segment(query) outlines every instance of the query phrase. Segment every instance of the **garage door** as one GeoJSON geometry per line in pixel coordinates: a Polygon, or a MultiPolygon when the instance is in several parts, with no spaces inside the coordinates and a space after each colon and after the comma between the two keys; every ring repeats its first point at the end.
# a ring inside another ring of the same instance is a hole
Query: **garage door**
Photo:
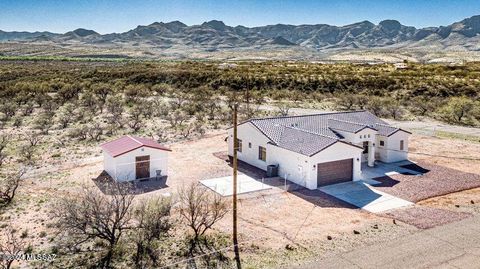
{"type": "Polygon", "coordinates": [[[317,183],[318,187],[333,184],[350,181],[352,180],[353,164],[353,159],[344,159],[346,160],[332,161],[334,162],[319,163],[317,166],[317,183]]]}

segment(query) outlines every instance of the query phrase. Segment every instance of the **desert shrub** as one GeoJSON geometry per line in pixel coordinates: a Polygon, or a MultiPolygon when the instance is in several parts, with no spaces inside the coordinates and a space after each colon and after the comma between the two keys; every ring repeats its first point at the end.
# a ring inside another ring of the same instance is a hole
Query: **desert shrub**
{"type": "Polygon", "coordinates": [[[130,111],[128,116],[126,120],[127,124],[133,131],[134,132],[138,132],[144,125],[144,118],[143,114],[144,112],[141,106],[139,105],[134,105],[130,111]]]}
{"type": "Polygon", "coordinates": [[[385,115],[386,114],[385,107],[385,99],[381,98],[383,97],[374,96],[372,97],[371,97],[368,103],[367,108],[370,111],[375,115],[379,117],[381,117],[385,115]]]}
{"type": "Polygon", "coordinates": [[[53,125],[53,122],[52,115],[51,115],[47,113],[44,113],[37,115],[33,122],[33,128],[39,130],[42,134],[47,135],[48,135],[49,131],[53,125]]]}
{"type": "Polygon", "coordinates": [[[34,110],[34,105],[33,101],[29,100],[22,108],[22,115],[24,116],[28,116],[32,114],[34,110]]]}
{"type": "Polygon", "coordinates": [[[166,118],[169,122],[171,127],[174,128],[175,128],[180,125],[183,125],[184,122],[188,120],[188,115],[186,115],[186,113],[179,109],[175,110],[170,112],[167,116],[166,118]]]}
{"type": "Polygon", "coordinates": [[[37,148],[36,146],[32,146],[27,142],[23,142],[18,148],[18,154],[21,159],[22,162],[28,164],[28,165],[32,165],[35,164],[36,158],[37,148]]]}
{"type": "Polygon", "coordinates": [[[88,138],[89,128],[85,125],[79,125],[69,130],[68,135],[69,137],[74,138],[80,140],[85,140],[88,138]]]}
{"type": "Polygon", "coordinates": [[[0,165],[1,167],[3,163],[7,156],[6,152],[6,148],[8,144],[9,144],[11,139],[10,135],[6,134],[0,134],[0,165]]]}
{"type": "Polygon", "coordinates": [[[169,233],[173,226],[173,221],[171,217],[172,201],[170,198],[165,198],[160,196],[142,200],[136,207],[134,211],[134,217],[136,220],[137,224],[132,235],[133,240],[135,243],[136,250],[133,256],[134,262],[137,268],[158,267],[165,265],[161,259],[164,254],[158,246],[163,241],[170,236],[169,233]]]}
{"type": "Polygon", "coordinates": [[[94,141],[98,141],[100,140],[104,130],[103,125],[98,122],[94,122],[89,124],[88,124],[86,128],[87,135],[90,139],[94,141]]]}
{"type": "Polygon", "coordinates": [[[451,123],[462,124],[472,124],[472,122],[476,108],[477,103],[473,100],[469,98],[465,97],[452,97],[446,104],[439,108],[437,112],[438,116],[442,119],[446,121],[451,123]]]}
{"type": "Polygon", "coordinates": [[[13,119],[12,123],[12,127],[13,126],[17,128],[21,127],[23,123],[23,117],[22,117],[18,115],[11,118],[13,119]]]}
{"type": "Polygon", "coordinates": [[[16,114],[16,106],[13,102],[9,102],[4,100],[0,105],[0,112],[4,114],[5,118],[5,120],[8,120],[16,114]]]}

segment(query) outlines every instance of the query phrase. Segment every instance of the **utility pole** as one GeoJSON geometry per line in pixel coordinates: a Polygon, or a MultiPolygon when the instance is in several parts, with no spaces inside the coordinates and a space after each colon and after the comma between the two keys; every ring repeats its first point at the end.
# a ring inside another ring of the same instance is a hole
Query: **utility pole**
{"type": "Polygon", "coordinates": [[[233,240],[235,257],[237,269],[241,269],[241,264],[240,260],[238,243],[237,232],[237,167],[238,169],[237,158],[238,143],[237,134],[237,111],[238,105],[236,102],[233,107],[233,240]]]}

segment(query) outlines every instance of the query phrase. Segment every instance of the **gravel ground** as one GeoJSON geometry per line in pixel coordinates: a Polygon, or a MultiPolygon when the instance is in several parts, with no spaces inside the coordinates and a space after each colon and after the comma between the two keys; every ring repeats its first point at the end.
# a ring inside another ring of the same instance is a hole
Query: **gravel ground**
{"type": "Polygon", "coordinates": [[[461,212],[455,212],[448,210],[441,209],[422,206],[415,206],[413,207],[393,210],[385,213],[383,215],[403,222],[414,226],[420,229],[427,229],[453,222],[461,220],[472,216],[472,214],[461,212]]]}
{"type": "Polygon", "coordinates": [[[468,173],[437,165],[423,161],[419,161],[418,165],[423,168],[431,171],[420,176],[410,175],[404,175],[400,174],[376,178],[374,179],[383,183],[381,184],[373,186],[379,190],[390,194],[413,202],[417,202],[429,198],[469,189],[480,187],[480,175],[476,174],[468,173]]]}

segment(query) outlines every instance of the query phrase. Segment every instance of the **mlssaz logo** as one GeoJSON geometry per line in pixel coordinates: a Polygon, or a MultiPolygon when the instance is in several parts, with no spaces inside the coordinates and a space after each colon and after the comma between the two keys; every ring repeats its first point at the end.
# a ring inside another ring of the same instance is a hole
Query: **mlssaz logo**
{"type": "Polygon", "coordinates": [[[55,260],[56,256],[56,254],[27,254],[23,253],[25,254],[8,255],[10,254],[0,254],[0,260],[15,260],[34,261],[51,261],[55,260]]]}

